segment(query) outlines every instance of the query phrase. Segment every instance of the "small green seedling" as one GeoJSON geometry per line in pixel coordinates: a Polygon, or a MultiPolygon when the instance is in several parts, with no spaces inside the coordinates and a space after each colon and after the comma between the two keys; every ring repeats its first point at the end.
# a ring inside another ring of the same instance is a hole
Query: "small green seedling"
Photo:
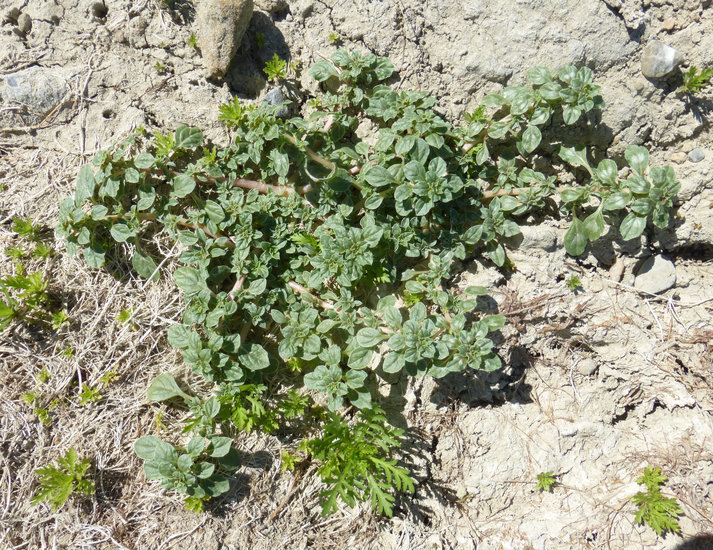
{"type": "Polygon", "coordinates": [[[288,66],[286,61],[278,57],[278,55],[274,54],[271,60],[266,63],[264,71],[270,81],[286,79],[288,66]]]}
{"type": "Polygon", "coordinates": [[[164,73],[166,70],[165,66],[159,61],[157,61],[154,66],[155,69],[158,74],[160,75],[164,74],[164,73]]]}
{"type": "Polygon", "coordinates": [[[187,41],[188,46],[189,46],[198,52],[199,48],[199,47],[196,35],[192,32],[187,41]]]}
{"type": "Polygon", "coordinates": [[[584,288],[583,287],[580,278],[577,276],[573,276],[566,280],[567,287],[574,292],[575,292],[584,288]]]}
{"type": "Polygon", "coordinates": [[[659,536],[668,531],[678,533],[682,532],[677,519],[683,512],[675,499],[663,497],[660,490],[662,485],[669,479],[660,472],[659,468],[647,466],[642,476],[636,482],[645,486],[648,491],[636,493],[631,500],[639,507],[634,520],[640,524],[646,524],[654,530],[659,536]]]}
{"type": "Polygon", "coordinates": [[[536,489],[541,492],[552,492],[554,487],[558,483],[552,471],[548,471],[537,475],[537,482],[536,489]]]}
{"type": "Polygon", "coordinates": [[[688,71],[684,72],[683,75],[684,84],[679,88],[678,92],[682,94],[685,93],[690,95],[694,95],[704,88],[710,85],[710,81],[713,76],[713,68],[703,69],[699,73],[697,68],[695,66],[691,66],[688,71]]]}
{"type": "Polygon", "coordinates": [[[75,491],[88,496],[94,493],[94,483],[84,478],[91,464],[90,460],[86,459],[80,461],[75,449],[69,448],[63,457],[58,459],[57,464],[41,468],[36,471],[39,477],[39,488],[31,500],[32,505],[47,501],[55,511],[62,507],[67,500],[75,491]]]}
{"type": "Polygon", "coordinates": [[[334,45],[339,45],[342,41],[342,39],[340,35],[333,31],[330,31],[329,35],[328,36],[328,40],[329,44],[334,45]]]}
{"type": "Polygon", "coordinates": [[[258,32],[257,31],[255,36],[256,40],[256,43],[258,48],[262,48],[264,46],[265,42],[265,37],[264,33],[258,32]]]}

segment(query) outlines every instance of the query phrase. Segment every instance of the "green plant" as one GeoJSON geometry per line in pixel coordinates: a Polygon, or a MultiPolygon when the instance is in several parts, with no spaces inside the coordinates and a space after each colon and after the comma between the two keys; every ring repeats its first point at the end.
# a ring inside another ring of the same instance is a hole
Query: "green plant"
{"type": "Polygon", "coordinates": [[[196,35],[192,32],[189,37],[187,41],[188,46],[192,48],[197,51],[199,50],[199,47],[196,35]]]}
{"type": "Polygon", "coordinates": [[[678,89],[678,93],[685,94],[694,95],[704,88],[710,85],[710,81],[713,76],[713,68],[703,69],[699,73],[697,68],[695,66],[691,66],[687,71],[683,73],[683,85],[678,89]]]}
{"type": "Polygon", "coordinates": [[[566,283],[568,288],[574,292],[583,288],[582,285],[580,278],[577,276],[571,276],[571,277],[567,279],[566,283]]]}
{"type": "MultiPolygon", "coordinates": [[[[186,495],[185,502],[186,508],[198,513],[202,511],[204,502],[229,490],[229,478],[224,474],[235,470],[239,464],[239,457],[236,449],[231,445],[232,440],[227,437],[215,435],[216,421],[221,420],[221,405],[217,398],[213,397],[205,401],[190,396],[182,391],[171,375],[164,374],[157,377],[147,391],[148,398],[153,401],[161,401],[181,397],[194,415],[183,432],[193,432],[197,434],[185,447],[174,446],[154,436],[143,436],[136,441],[134,448],[137,455],[145,460],[144,469],[147,479],[160,479],[163,487],[186,495]]],[[[226,411],[222,413],[223,420],[226,411]]]]}
{"type": "Polygon", "coordinates": [[[537,475],[537,481],[536,490],[543,492],[552,492],[554,487],[557,483],[556,478],[551,470],[537,475]]]}
{"type": "Polygon", "coordinates": [[[585,148],[567,143],[544,143],[540,127],[560,120],[569,125],[603,104],[589,68],[565,67],[554,75],[542,67],[529,71],[530,86],[510,87],[489,96],[458,126],[445,121],[435,109],[436,100],[422,92],[396,92],[386,85],[395,70],[388,59],[339,49],[330,60],[319,60],[309,72],[326,90],[312,102],[315,110],[307,119],[278,119],[276,106],[241,107],[237,98],[220,110],[235,139],[225,148],[204,147],[202,131],[184,126],[152,140],[134,134],[80,169],[75,196],[62,201],[57,232],[71,253],[81,253],[89,266],[102,267],[118,245],[133,252],[132,267],[143,277],[157,276],[157,260],[144,244],[157,233],[184,246],[172,278],[186,300],[182,322],[167,328],[168,342],[181,351],[185,363],[216,386],[212,397],[189,397],[169,375],[160,375],[148,390],[150,400],[181,399],[192,415],[185,429],[206,440],[231,425],[245,431],[290,429],[304,440],[301,449],[320,464],[319,472],[327,487],[322,494],[324,512],[334,511],[338,497],[349,505],[367,498],[380,512],[393,513],[394,491],[411,490],[407,472],[395,463],[404,436],[379,412],[378,386],[398,384],[402,377],[443,376],[469,369],[495,370],[502,366],[490,335],[504,325],[505,317],[481,312],[478,298],[488,291],[480,286],[457,290],[452,283],[456,263],[471,258],[514,270],[505,250],[527,214],[559,204],[562,218],[571,220],[564,242],[568,254],[579,255],[613,223],[625,239],[639,238],[649,223],[665,228],[678,185],[671,167],[649,167],[649,153],[641,146],[628,147],[625,156],[632,173],[621,179],[615,161],[606,158],[592,168],[585,148]],[[558,187],[554,169],[546,173],[535,170],[534,153],[543,154],[553,149],[571,170],[570,185],[558,187]],[[354,131],[365,117],[379,129],[374,142],[359,141],[354,131]]]}
{"type": "Polygon", "coordinates": [[[256,43],[258,48],[262,48],[264,45],[265,41],[265,37],[264,33],[258,32],[255,33],[256,43]]]}
{"type": "Polygon", "coordinates": [[[406,469],[397,465],[396,460],[384,458],[394,448],[400,448],[403,431],[389,424],[383,410],[375,406],[364,410],[360,418],[352,425],[346,424],[340,415],[329,413],[322,437],[305,441],[302,447],[322,463],[318,473],[329,488],[322,492],[322,514],[327,515],[337,510],[337,497],[352,507],[359,501],[369,500],[378,513],[392,516],[395,497],[388,492],[392,487],[399,491],[414,492],[414,483],[406,469]]]}
{"type": "Polygon", "coordinates": [[[48,291],[49,282],[43,269],[28,273],[27,261],[33,256],[37,258],[47,258],[53,254],[53,250],[43,239],[44,229],[32,223],[30,219],[14,218],[12,227],[17,236],[33,248],[26,250],[21,243],[7,250],[6,254],[14,260],[14,275],[7,275],[0,277],[0,332],[14,320],[24,321],[28,323],[50,326],[56,331],[69,319],[66,311],[58,310],[48,291]]]}
{"type": "Polygon", "coordinates": [[[336,45],[340,44],[342,41],[341,36],[337,33],[331,30],[328,36],[328,40],[329,44],[336,45]]]}
{"type": "Polygon", "coordinates": [[[646,524],[654,530],[659,536],[667,531],[681,533],[680,527],[677,519],[683,512],[675,499],[663,497],[661,493],[661,486],[669,479],[662,474],[658,468],[647,466],[642,476],[637,479],[637,483],[646,487],[646,492],[638,492],[632,498],[632,502],[638,506],[635,521],[640,524],[646,524]]]}
{"type": "Polygon", "coordinates": [[[36,471],[39,478],[39,488],[30,501],[34,505],[47,500],[55,511],[62,507],[71,495],[76,491],[85,495],[92,495],[94,491],[94,483],[84,478],[91,464],[90,460],[86,459],[80,461],[75,449],[71,448],[66,451],[65,455],[57,460],[57,465],[52,465],[41,468],[36,471]]]}
{"type": "Polygon", "coordinates": [[[288,66],[286,61],[282,59],[275,53],[270,61],[267,62],[265,66],[264,71],[270,81],[275,80],[281,80],[287,77],[288,66]]]}
{"type": "Polygon", "coordinates": [[[166,72],[166,68],[160,61],[156,61],[154,67],[157,73],[160,75],[164,74],[166,72]]]}

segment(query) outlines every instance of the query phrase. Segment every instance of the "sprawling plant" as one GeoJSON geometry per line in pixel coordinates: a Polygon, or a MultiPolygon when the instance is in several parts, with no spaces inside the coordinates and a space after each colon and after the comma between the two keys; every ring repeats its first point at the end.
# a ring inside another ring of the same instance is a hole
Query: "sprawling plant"
{"type": "MultiPolygon", "coordinates": [[[[221,107],[222,117],[234,133],[229,147],[205,149],[202,131],[182,125],[172,134],[147,139],[138,133],[111,150],[101,152],[80,171],[75,196],[62,202],[58,232],[72,253],[81,252],[89,266],[101,268],[113,250],[131,251],[134,270],[148,279],[159,275],[149,239],[158,232],[183,246],[173,278],[185,297],[184,321],[168,328],[168,341],[181,351],[186,364],[215,384],[211,422],[270,431],[289,424],[306,438],[301,450],[323,466],[318,470],[330,488],[323,494],[325,514],[335,509],[337,495],[349,505],[364,499],[391,515],[393,499],[387,488],[414,489],[407,472],[393,461],[402,433],[388,426],[378,407],[378,385],[395,383],[401,375],[442,377],[466,369],[497,370],[501,365],[489,334],[504,326],[503,316],[480,314],[476,298],[487,290],[476,286],[457,293],[450,288],[455,261],[478,258],[506,267],[506,241],[519,233],[518,221],[528,212],[556,204],[572,221],[564,243],[570,255],[583,254],[588,242],[601,236],[607,223],[617,223],[625,240],[640,236],[649,221],[664,228],[677,184],[671,168],[648,168],[648,152],[642,147],[630,147],[625,156],[633,172],[624,180],[612,159],[591,167],[585,149],[561,145],[558,156],[575,168],[576,185],[558,188],[556,170],[548,175],[534,168],[543,127],[554,122],[573,124],[603,103],[589,69],[566,67],[554,75],[542,67],[529,71],[531,86],[509,87],[488,97],[456,127],[435,111],[436,100],[422,92],[398,92],[385,85],[395,71],[388,59],[340,50],[329,60],[319,61],[310,72],[325,89],[306,118],[279,119],[271,106],[246,107],[236,101],[221,107]],[[367,118],[378,130],[373,140],[358,140],[355,128],[367,118]]],[[[141,448],[141,456],[172,462],[171,479],[187,476],[195,483],[211,468],[194,462],[209,438],[180,450],[141,448]]]]}

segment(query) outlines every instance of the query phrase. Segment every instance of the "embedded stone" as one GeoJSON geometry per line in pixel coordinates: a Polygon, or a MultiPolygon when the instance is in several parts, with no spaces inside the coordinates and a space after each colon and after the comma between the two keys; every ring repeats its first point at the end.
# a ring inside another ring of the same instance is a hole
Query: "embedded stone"
{"type": "Polygon", "coordinates": [[[694,149],[688,153],[688,157],[691,162],[696,163],[703,161],[705,158],[705,154],[702,148],[696,148],[694,149]]]}
{"type": "Polygon", "coordinates": [[[198,32],[197,37],[208,77],[219,77],[225,74],[238,48],[251,19],[253,11],[253,0],[203,0],[198,3],[196,14],[198,26],[198,32]]]}
{"type": "Polygon", "coordinates": [[[676,272],[675,265],[669,260],[659,255],[648,258],[641,266],[636,275],[634,285],[637,289],[648,293],[657,294],[665,291],[673,287],[676,283],[676,272]]]}
{"type": "Polygon", "coordinates": [[[669,74],[684,61],[683,55],[674,48],[658,40],[653,40],[646,45],[643,52],[641,60],[641,70],[645,77],[650,78],[660,78],[669,74]]]}

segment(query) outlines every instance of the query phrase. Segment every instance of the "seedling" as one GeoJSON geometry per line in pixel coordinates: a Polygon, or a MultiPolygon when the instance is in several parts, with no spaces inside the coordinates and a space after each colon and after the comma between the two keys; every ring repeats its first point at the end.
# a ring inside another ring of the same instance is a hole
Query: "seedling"
{"type": "Polygon", "coordinates": [[[282,80],[286,78],[288,66],[286,61],[282,59],[275,53],[270,61],[267,62],[265,66],[264,71],[269,81],[282,80]]]}
{"type": "Polygon", "coordinates": [[[632,501],[639,507],[634,520],[640,524],[646,524],[654,530],[659,536],[668,531],[678,533],[682,532],[677,518],[683,513],[675,498],[664,498],[660,490],[662,485],[669,479],[660,472],[659,468],[647,466],[642,476],[636,482],[646,487],[646,492],[638,492],[632,497],[632,501]]]}
{"type": "Polygon", "coordinates": [[[196,35],[192,32],[189,37],[187,41],[188,46],[192,48],[197,51],[199,50],[199,47],[196,35]]]}
{"type": "MultiPolygon", "coordinates": [[[[555,175],[534,170],[533,158],[543,138],[540,128],[560,119],[570,126],[604,104],[590,69],[567,66],[554,74],[542,67],[529,71],[530,84],[487,95],[470,116],[456,126],[443,119],[428,93],[390,89],[394,68],[389,59],[338,49],[330,59],[319,60],[309,72],[325,88],[308,119],[280,119],[275,106],[242,107],[236,99],[221,108],[221,118],[232,128],[230,146],[208,152],[200,129],[180,126],[174,132],[149,139],[135,134],[80,169],[75,196],[62,201],[57,232],[72,253],[81,253],[90,267],[102,268],[113,248],[133,250],[132,267],[143,278],[153,275],[162,258],[149,256],[145,243],[156,231],[184,248],[172,277],[185,301],[182,321],[167,328],[168,342],[180,351],[186,365],[216,388],[212,396],[196,398],[167,374],[160,374],[148,390],[149,399],[176,402],[191,411],[184,430],[198,440],[195,452],[150,440],[152,451],[139,446],[151,474],[187,496],[187,505],[197,510],[204,499],[227,488],[221,477],[218,489],[200,489],[213,458],[202,455],[228,427],[269,432],[282,428],[304,435],[298,451],[315,462],[326,489],[321,494],[323,513],[336,511],[340,500],[350,506],[368,500],[379,513],[393,514],[395,493],[414,490],[409,472],[396,461],[405,433],[388,423],[374,388],[398,383],[405,377],[442,377],[468,369],[492,371],[502,367],[491,335],[505,324],[505,317],[480,311],[479,297],[489,292],[480,286],[457,290],[448,285],[461,261],[474,258],[508,269],[507,245],[521,232],[517,222],[529,213],[547,212],[555,201],[570,226],[563,241],[567,253],[578,257],[614,223],[624,240],[639,238],[649,223],[666,228],[678,184],[671,167],[650,167],[647,149],[631,145],[624,154],[631,175],[620,179],[617,163],[607,158],[593,166],[586,148],[565,142],[557,152],[565,170],[576,171],[575,185],[559,186],[555,175]],[[353,131],[366,118],[378,129],[375,141],[360,141],[353,131]],[[383,297],[374,300],[375,286],[383,297]]],[[[275,56],[266,73],[272,80],[286,77],[287,63],[275,56]]],[[[542,489],[552,488],[551,478],[542,478],[542,489]]]]}
{"type": "Polygon", "coordinates": [[[94,491],[94,483],[83,478],[92,463],[88,459],[80,460],[75,450],[70,447],[63,457],[58,459],[57,465],[52,465],[41,468],[36,471],[39,477],[39,488],[30,501],[34,505],[47,501],[55,511],[62,507],[68,499],[75,491],[85,495],[92,495],[94,491]]]}
{"type": "Polygon", "coordinates": [[[337,33],[331,30],[328,36],[328,42],[333,45],[337,45],[341,43],[342,41],[341,36],[337,33]]]}
{"type": "Polygon", "coordinates": [[[684,84],[677,91],[682,94],[694,95],[704,88],[710,85],[710,81],[713,76],[713,68],[703,69],[699,73],[697,68],[695,66],[691,66],[688,71],[684,72],[683,75],[684,84]]]}
{"type": "Polygon", "coordinates": [[[571,277],[567,279],[566,283],[568,288],[574,292],[578,292],[576,291],[583,289],[582,284],[580,278],[577,276],[571,276],[571,277]]]}
{"type": "Polygon", "coordinates": [[[541,492],[552,492],[554,487],[558,483],[552,471],[548,472],[537,474],[537,482],[536,489],[541,492]]]}
{"type": "Polygon", "coordinates": [[[262,48],[264,46],[265,42],[265,37],[264,33],[258,32],[256,32],[256,43],[258,48],[262,48]]]}

